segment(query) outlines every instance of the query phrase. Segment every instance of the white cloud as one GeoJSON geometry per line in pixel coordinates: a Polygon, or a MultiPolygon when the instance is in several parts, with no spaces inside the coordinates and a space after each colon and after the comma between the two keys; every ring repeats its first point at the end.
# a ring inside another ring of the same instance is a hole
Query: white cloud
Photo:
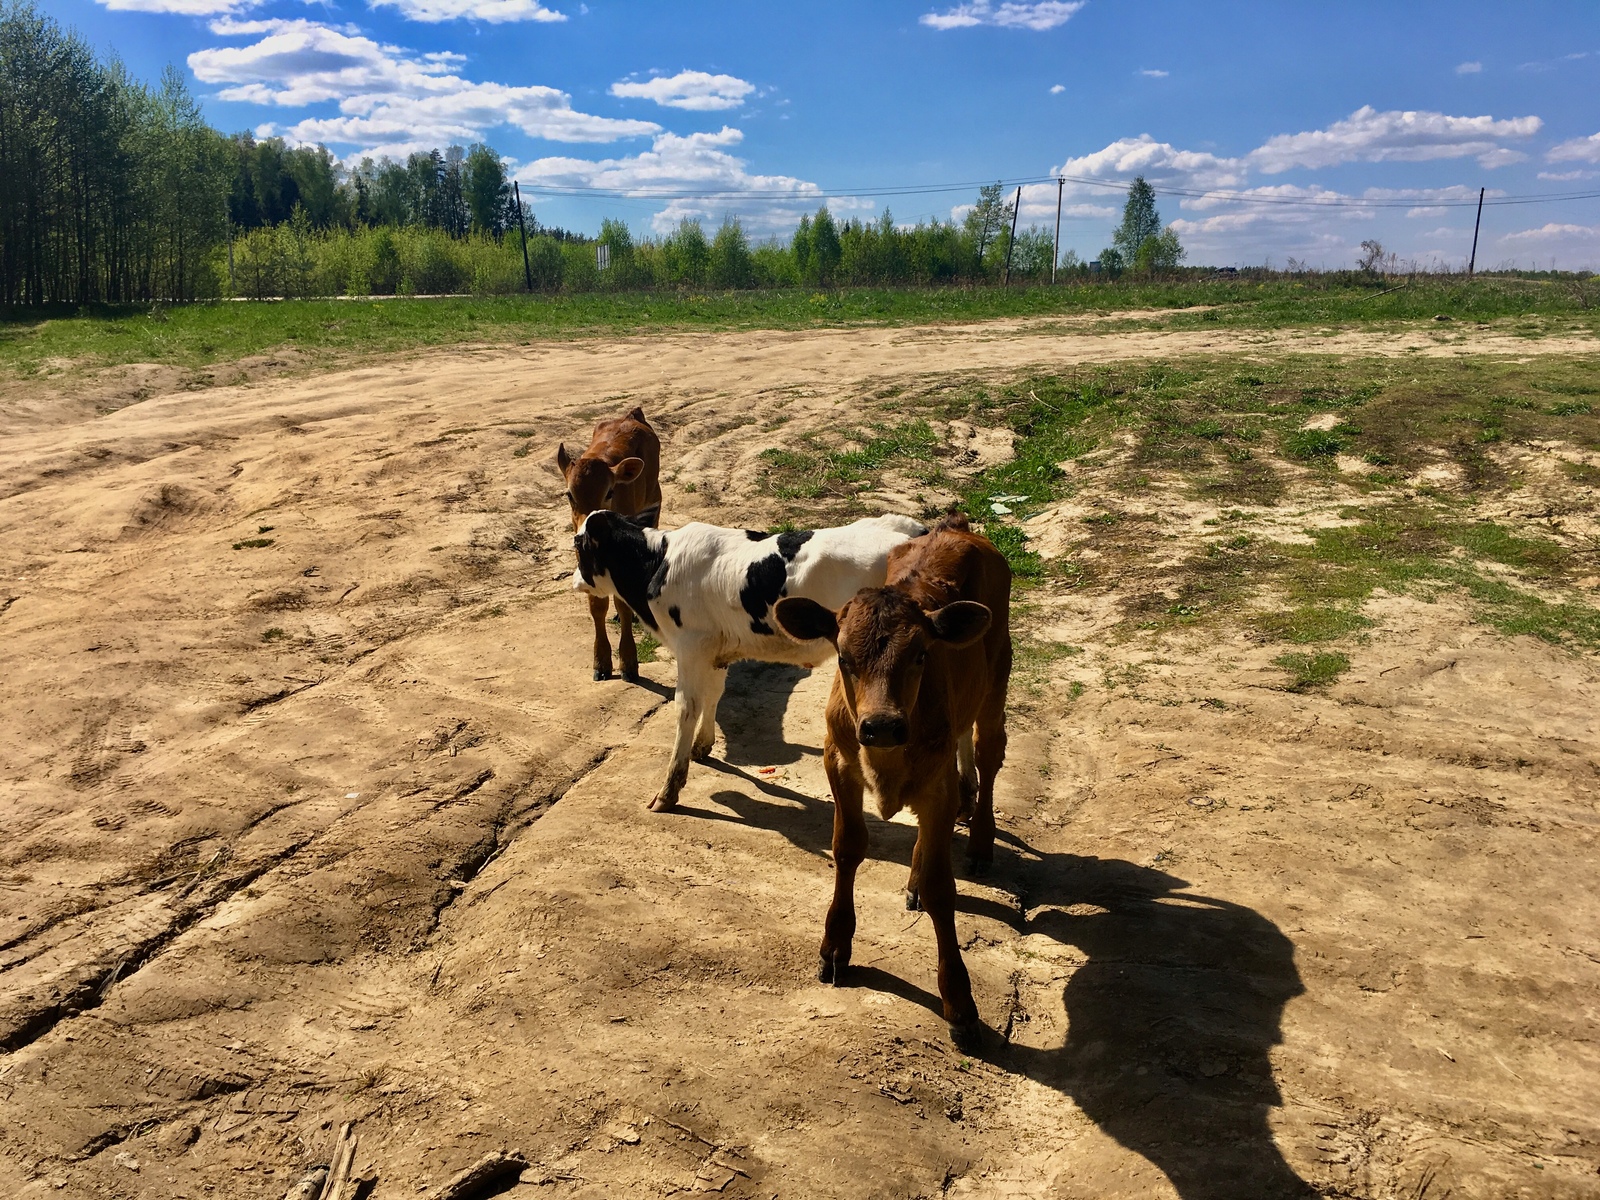
{"type": "Polygon", "coordinates": [[[989,0],[969,0],[943,12],[928,12],[919,17],[920,24],[939,30],[946,30],[984,25],[1044,31],[1063,25],[1084,6],[1085,0],[1013,0],[996,4],[989,0]]]}
{"type": "Polygon", "coordinates": [[[1161,178],[1187,186],[1206,188],[1234,187],[1243,182],[1246,171],[1241,160],[1224,158],[1206,152],[1181,150],[1167,143],[1155,141],[1149,134],[1142,134],[1137,138],[1123,138],[1091,154],[1068,160],[1060,167],[1052,170],[1052,174],[1105,179],[1120,182],[1141,174],[1161,178]]]}
{"type": "Polygon", "coordinates": [[[1563,182],[1594,178],[1600,176],[1600,172],[1590,170],[1576,169],[1571,171],[1559,172],[1539,172],[1536,178],[1547,181],[1563,182]]]}
{"type": "Polygon", "coordinates": [[[1248,156],[1253,166],[1270,175],[1298,167],[1318,168],[1359,161],[1423,161],[1476,155],[1484,168],[1502,166],[1518,153],[1500,147],[1497,138],[1528,138],[1543,126],[1538,116],[1497,120],[1489,116],[1463,117],[1424,111],[1378,111],[1367,105],[1326,129],[1273,136],[1248,156]]]}
{"type": "Polygon", "coordinates": [[[96,0],[109,10],[199,16],[234,13],[257,6],[262,0],[96,0]]]}
{"type": "Polygon", "coordinates": [[[1600,163],[1600,132],[1588,137],[1576,138],[1560,143],[1546,152],[1545,159],[1549,162],[1575,161],[1600,163]]]}
{"type": "Polygon", "coordinates": [[[1455,73],[1459,75],[1476,74],[1481,73],[1483,69],[1481,62],[1473,61],[1460,63],[1455,69],[1455,73]]]}
{"type": "Polygon", "coordinates": [[[1544,242],[1573,239],[1589,240],[1600,239],[1600,226],[1592,227],[1566,223],[1548,223],[1542,227],[1506,234],[1500,240],[1504,242],[1544,242]]]}
{"type": "Polygon", "coordinates": [[[1143,76],[1153,78],[1165,78],[1169,76],[1170,72],[1160,69],[1142,69],[1137,72],[1143,76]]]}
{"type": "Polygon", "coordinates": [[[614,97],[650,99],[658,105],[694,111],[714,111],[735,108],[743,104],[746,96],[755,91],[755,85],[731,75],[684,70],[673,76],[662,76],[643,81],[620,81],[612,84],[609,90],[614,97]]]}
{"type": "Polygon", "coordinates": [[[510,124],[531,136],[566,142],[605,142],[659,132],[654,122],[599,117],[572,109],[570,95],[555,88],[471,82],[454,73],[465,60],[458,54],[443,52],[418,55],[339,28],[305,20],[256,22],[222,19],[212,25],[221,34],[267,34],[249,46],[208,48],[189,55],[189,67],[203,83],[224,85],[217,98],[292,107],[338,99],[341,116],[303,120],[282,130],[270,124],[263,129],[305,142],[324,142],[374,153],[398,153],[479,138],[489,129],[510,124]]]}
{"type": "Polygon", "coordinates": [[[536,0],[369,0],[372,8],[395,7],[405,19],[428,23],[437,23],[459,19],[479,20],[491,23],[530,21],[545,23],[567,21],[567,15],[547,8],[536,0]]]}
{"type": "Polygon", "coordinates": [[[1058,84],[1050,86],[1049,93],[1052,95],[1057,95],[1061,94],[1066,90],[1064,85],[1058,84]]]}
{"type": "MultiPolygon", "coordinates": [[[[752,232],[791,228],[803,212],[814,211],[823,201],[817,184],[790,176],[749,174],[744,161],[728,151],[743,141],[742,131],[726,126],[716,133],[658,134],[650,150],[634,156],[596,161],[563,157],[547,157],[528,163],[516,173],[525,187],[574,187],[603,189],[636,196],[662,192],[693,191],[719,194],[702,198],[671,199],[651,220],[656,232],[670,232],[683,218],[715,220],[727,213],[738,213],[752,232]]],[[[831,209],[872,208],[871,201],[829,199],[831,209]]]]}

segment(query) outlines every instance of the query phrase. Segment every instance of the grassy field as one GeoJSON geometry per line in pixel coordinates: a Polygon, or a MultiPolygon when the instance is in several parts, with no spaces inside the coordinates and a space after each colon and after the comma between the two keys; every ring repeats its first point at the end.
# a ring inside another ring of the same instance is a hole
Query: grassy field
{"type": "Polygon", "coordinates": [[[0,322],[0,371],[17,378],[49,371],[142,362],[197,368],[291,346],[317,361],[430,347],[688,330],[793,329],[862,324],[896,325],[1011,317],[1090,316],[1168,310],[1158,318],[1136,317],[1140,324],[1174,328],[1271,328],[1345,326],[1424,320],[1443,315],[1459,321],[1507,322],[1531,336],[1573,329],[1600,332],[1600,282],[1422,278],[1406,284],[1332,282],[1312,279],[1214,279],[1173,283],[1125,282],[1011,289],[846,289],[822,292],[643,293],[209,303],[183,307],[125,308],[46,318],[17,317],[0,322]]]}
{"type": "Polygon", "coordinates": [[[1264,364],[1222,358],[1096,368],[1069,375],[1028,375],[1005,383],[953,378],[920,391],[863,399],[867,421],[858,429],[764,453],[766,492],[800,506],[824,505],[841,517],[863,506],[856,498],[892,470],[933,490],[950,479],[931,420],[954,418],[1011,428],[1016,457],[959,484],[959,501],[1007,554],[1021,586],[1116,593],[1125,634],[1242,622],[1258,640],[1293,646],[1276,660],[1301,690],[1335,679],[1350,660],[1331,647],[1371,627],[1363,608],[1380,592],[1429,600],[1451,591],[1465,598],[1476,619],[1508,635],[1526,634],[1584,651],[1600,650],[1600,614],[1589,591],[1600,572],[1600,543],[1536,521],[1491,519],[1486,512],[1540,506],[1535,499],[1511,503],[1530,484],[1516,448],[1560,444],[1589,460],[1558,462],[1561,488],[1600,486],[1600,381],[1584,359],[1553,358],[1517,364],[1476,359],[1403,361],[1295,355],[1264,364]],[[1020,523],[1064,500],[1081,504],[1068,552],[1045,561],[1020,523]],[[1199,536],[1172,523],[1185,512],[1208,513],[1199,536]],[[1003,520],[993,516],[997,496],[1011,511],[1003,520]]]}

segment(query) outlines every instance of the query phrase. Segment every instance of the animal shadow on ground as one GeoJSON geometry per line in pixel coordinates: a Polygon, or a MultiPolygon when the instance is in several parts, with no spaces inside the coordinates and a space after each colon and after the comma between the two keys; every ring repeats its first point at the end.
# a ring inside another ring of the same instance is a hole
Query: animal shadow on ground
{"type": "MultiPolygon", "coordinates": [[[[1246,906],[1182,891],[1188,883],[1172,875],[1122,860],[1037,852],[1019,839],[1002,834],[1022,855],[1008,866],[1025,916],[997,903],[993,913],[1023,934],[1041,934],[1088,957],[1069,977],[1062,996],[1068,1023],[1065,1045],[1049,1049],[1009,1043],[991,1031],[978,1056],[1066,1094],[1107,1133],[1160,1168],[1184,1200],[1274,1199],[1317,1195],[1287,1164],[1273,1139],[1267,1113],[1281,1102],[1270,1062],[1270,1049],[1280,1041],[1284,1005],[1303,991],[1290,939],[1269,920],[1246,906]]],[[[937,1012],[938,999],[928,994],[925,1002],[937,1012]]]]}
{"type": "Polygon", "coordinates": [[[726,689],[718,709],[718,721],[725,743],[723,759],[733,765],[780,765],[797,761],[807,754],[820,754],[820,747],[796,746],[784,741],[783,721],[792,692],[810,673],[807,669],[793,665],[746,660],[733,663],[728,667],[726,689]]]}
{"type": "MultiPolygon", "coordinates": [[[[963,891],[957,911],[994,918],[1022,935],[1041,934],[1087,957],[1067,980],[1062,997],[1068,1024],[1065,1044],[1051,1049],[1012,1043],[990,1028],[974,1056],[1061,1092],[1117,1141],[1162,1169],[1183,1200],[1277,1200],[1318,1195],[1287,1165],[1273,1138],[1267,1113],[1282,1102],[1269,1062],[1286,1002],[1303,992],[1291,941],[1271,921],[1246,906],[1185,891],[1182,878],[1122,860],[1038,852],[1004,831],[999,836],[1021,854],[1003,856],[987,883],[1018,895],[1018,907],[963,891]]],[[[753,786],[753,791],[721,789],[712,798],[748,823],[775,831],[821,858],[831,845],[832,805],[715,762],[712,766],[753,786]]],[[[941,1014],[940,998],[916,984],[874,967],[852,964],[843,984],[891,993],[941,1014]]],[[[869,819],[871,856],[909,866],[916,828],[869,819]]],[[[997,1023],[1021,1025],[1016,1009],[997,1023]]],[[[683,810],[710,819],[714,813],[683,810]]]]}

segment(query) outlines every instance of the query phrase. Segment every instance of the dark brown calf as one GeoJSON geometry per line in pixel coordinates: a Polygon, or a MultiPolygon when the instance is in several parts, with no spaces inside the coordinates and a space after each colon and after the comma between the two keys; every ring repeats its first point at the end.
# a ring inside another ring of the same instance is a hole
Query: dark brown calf
{"type": "Polygon", "coordinates": [[[990,542],[970,531],[965,516],[953,515],[891,553],[886,587],[864,589],[835,614],[807,599],[785,598],[776,605],[775,619],[792,638],[828,637],[838,648],[838,668],[826,712],[824,762],[835,803],[833,842],[836,879],[821,946],[821,980],[839,983],[849,962],[855,925],[854,877],[868,847],[862,792],[870,784],[885,820],[908,806],[917,817],[919,830],[908,888],[908,906],[921,906],[930,915],[938,943],[938,980],[945,1018],[958,1045],[972,1043],[981,1026],[954,928],[955,882],[950,855],[957,816],[971,810],[969,862],[978,869],[993,861],[993,786],[1006,752],[1005,700],[1012,655],[1009,627],[1010,566],[990,542]]]}
{"type": "MultiPolygon", "coordinates": [[[[649,526],[658,524],[662,497],[659,479],[660,442],[640,406],[621,417],[597,423],[589,448],[574,459],[560,443],[556,461],[564,479],[575,532],[591,512],[605,508],[624,516],[647,516],[649,526]]],[[[612,653],[605,626],[608,603],[607,597],[590,595],[589,606],[594,625],[593,667],[595,681],[612,677],[612,653]]],[[[618,644],[623,679],[634,681],[639,678],[632,611],[619,599],[614,602],[620,625],[618,644]]]]}

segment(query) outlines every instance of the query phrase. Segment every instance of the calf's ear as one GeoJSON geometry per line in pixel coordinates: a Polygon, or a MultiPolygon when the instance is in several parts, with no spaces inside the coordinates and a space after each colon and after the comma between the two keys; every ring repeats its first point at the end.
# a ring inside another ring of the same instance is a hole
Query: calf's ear
{"type": "Polygon", "coordinates": [[[645,465],[642,459],[635,457],[629,457],[618,463],[613,469],[613,477],[615,482],[619,484],[629,484],[638,479],[643,472],[645,465]]]}
{"type": "Polygon", "coordinates": [[[962,648],[975,642],[987,632],[992,619],[990,610],[983,604],[970,601],[957,601],[928,614],[936,637],[956,648],[962,648]]]}
{"type": "Polygon", "coordinates": [[[839,627],[835,613],[813,600],[799,597],[789,597],[778,600],[773,613],[780,629],[792,639],[803,642],[823,638],[836,643],[839,627]]]}
{"type": "Polygon", "coordinates": [[[564,477],[568,475],[573,461],[566,449],[564,443],[558,443],[558,450],[556,458],[556,463],[561,472],[564,477]]]}
{"type": "Polygon", "coordinates": [[[641,406],[636,406],[625,415],[626,418],[645,424],[649,424],[641,406]]]}

